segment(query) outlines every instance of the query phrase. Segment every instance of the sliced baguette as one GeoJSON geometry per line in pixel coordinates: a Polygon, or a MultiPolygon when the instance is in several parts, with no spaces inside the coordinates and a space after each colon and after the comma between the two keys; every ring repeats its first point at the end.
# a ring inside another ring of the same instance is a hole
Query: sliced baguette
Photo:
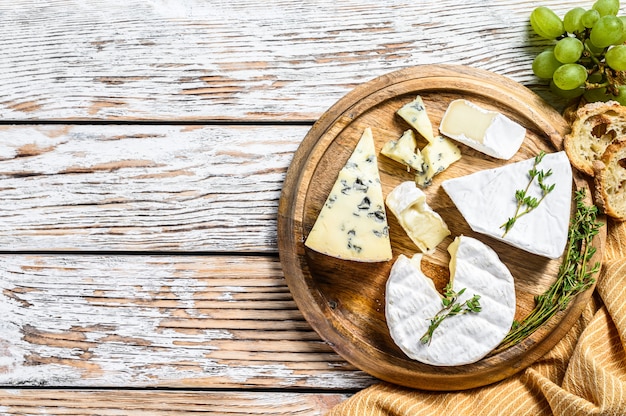
{"type": "Polygon", "coordinates": [[[593,162],[594,173],[595,195],[596,203],[603,212],[612,217],[621,221],[626,220],[626,140],[609,145],[600,160],[593,162]]]}
{"type": "Polygon", "coordinates": [[[600,160],[610,144],[626,140],[626,108],[615,101],[599,102],[586,104],[578,109],[575,114],[571,132],[564,139],[565,150],[573,166],[592,177],[596,174],[593,166],[594,161],[600,160]]]}

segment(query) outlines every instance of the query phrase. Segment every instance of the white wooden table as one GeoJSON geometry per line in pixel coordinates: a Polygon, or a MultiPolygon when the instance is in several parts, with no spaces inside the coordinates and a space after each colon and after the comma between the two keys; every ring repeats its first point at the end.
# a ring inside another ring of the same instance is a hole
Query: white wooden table
{"type": "Polygon", "coordinates": [[[575,6],[590,8],[593,1],[455,0],[411,1],[163,0],[0,0],[0,414],[251,414],[318,415],[377,380],[346,362],[310,328],[297,308],[284,281],[277,251],[276,217],[282,182],[294,152],[312,124],[326,109],[355,86],[387,72],[420,64],[445,63],[469,65],[505,75],[555,102],[529,69],[533,57],[549,43],[529,33],[528,16],[534,7],[547,4],[560,14],[575,6]]]}

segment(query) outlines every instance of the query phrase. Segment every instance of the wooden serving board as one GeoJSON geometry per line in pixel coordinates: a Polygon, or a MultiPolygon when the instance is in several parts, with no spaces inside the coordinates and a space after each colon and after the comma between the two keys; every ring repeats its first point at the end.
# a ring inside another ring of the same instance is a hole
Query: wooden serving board
{"type": "MultiPolygon", "coordinates": [[[[326,112],[311,129],[296,152],[285,181],[279,207],[278,230],[280,256],[285,277],[296,303],[314,329],[343,357],[359,368],[383,380],[410,387],[432,390],[458,390],[485,385],[502,379],[530,365],[552,348],[573,325],[593,290],[588,290],[525,341],[503,351],[496,351],[478,362],[464,366],[438,367],[427,365],[408,358],[391,339],[385,319],[385,285],[395,258],[402,253],[410,257],[419,250],[410,240],[392,214],[388,214],[394,260],[378,263],[362,263],[342,260],[320,254],[305,247],[304,242],[339,172],[354,149],[364,129],[371,126],[378,152],[386,141],[398,138],[409,126],[395,114],[396,110],[419,95],[423,98],[434,129],[437,130],[444,111],[452,99],[465,98],[485,108],[501,112],[527,129],[526,139],[518,153],[509,161],[494,159],[460,144],[462,158],[436,177],[431,185],[424,189],[429,205],[443,217],[452,234],[439,245],[435,253],[422,259],[422,268],[441,291],[449,278],[447,245],[460,234],[476,237],[492,247],[514,275],[517,299],[515,319],[520,320],[534,308],[534,296],[542,293],[555,280],[561,261],[533,255],[472,231],[441,186],[442,180],[534,157],[542,150],[553,152],[561,149],[563,137],[570,128],[559,113],[526,88],[502,76],[469,67],[429,65],[408,68],[375,79],[354,89],[326,112]]],[[[379,165],[384,197],[401,182],[414,179],[414,174],[398,163],[379,154],[379,165]]],[[[576,177],[573,188],[587,187],[586,182],[576,177]]],[[[602,245],[599,238],[597,256],[601,259],[602,245]]],[[[418,147],[422,148],[427,142],[419,140],[418,147]]]]}

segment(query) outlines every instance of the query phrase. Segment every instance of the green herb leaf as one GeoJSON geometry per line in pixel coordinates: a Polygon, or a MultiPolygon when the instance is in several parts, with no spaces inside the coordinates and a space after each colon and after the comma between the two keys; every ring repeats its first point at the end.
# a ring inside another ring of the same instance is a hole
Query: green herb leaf
{"type": "Polygon", "coordinates": [[[544,179],[552,175],[552,170],[545,171],[536,169],[538,165],[543,159],[545,152],[541,151],[534,159],[533,167],[528,171],[529,181],[525,189],[519,189],[515,191],[515,198],[517,202],[516,210],[513,216],[500,226],[504,231],[502,237],[505,237],[507,233],[511,230],[517,220],[524,215],[529,213],[540,205],[540,204],[547,195],[554,190],[556,184],[545,184],[544,179]],[[535,179],[537,177],[537,182],[541,191],[541,195],[540,199],[528,195],[529,190],[535,179]]]}
{"type": "Polygon", "coordinates": [[[420,339],[421,344],[429,344],[432,339],[433,334],[444,319],[457,315],[460,315],[472,312],[475,313],[480,312],[482,308],[479,302],[480,296],[476,295],[462,303],[457,302],[458,297],[464,293],[467,288],[462,288],[459,292],[455,292],[449,283],[444,287],[442,302],[443,307],[434,317],[430,319],[430,326],[420,339]]]}
{"type": "Polygon", "coordinates": [[[520,322],[514,321],[511,329],[498,348],[503,349],[517,344],[533,333],[559,311],[564,310],[577,295],[585,291],[595,283],[594,275],[600,271],[600,263],[596,262],[589,268],[591,260],[597,249],[592,246],[593,239],[598,233],[603,224],[596,221],[598,210],[595,205],[588,206],[583,202],[586,193],[583,189],[575,193],[576,211],[571,221],[568,233],[568,242],[563,262],[560,266],[556,281],[542,294],[535,297],[535,309],[520,322]]]}

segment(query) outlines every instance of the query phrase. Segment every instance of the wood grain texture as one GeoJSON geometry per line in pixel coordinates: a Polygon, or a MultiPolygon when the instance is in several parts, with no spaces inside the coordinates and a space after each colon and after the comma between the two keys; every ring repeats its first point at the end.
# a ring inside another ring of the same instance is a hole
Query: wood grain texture
{"type": "Polygon", "coordinates": [[[288,415],[317,416],[323,415],[335,405],[346,399],[350,395],[343,393],[295,393],[283,392],[183,391],[115,390],[80,390],[0,389],[0,410],[1,414],[24,415],[79,415],[94,414],[106,416],[111,415],[135,416],[140,415],[158,416],[173,415],[229,415],[233,416],[248,415],[288,415]]]}
{"type": "Polygon", "coordinates": [[[361,388],[372,383],[374,379],[345,362],[310,328],[295,304],[282,276],[278,259],[274,257],[201,256],[1,255],[0,260],[0,362],[0,386],[19,386],[235,388],[242,387],[337,389],[361,388]]]}
{"type": "MultiPolygon", "coordinates": [[[[444,367],[427,365],[407,357],[391,339],[385,318],[385,286],[394,261],[367,263],[340,260],[305,248],[304,243],[341,169],[354,149],[365,128],[371,127],[377,151],[389,140],[397,140],[409,126],[395,114],[397,110],[420,94],[436,131],[449,103],[457,99],[466,99],[486,109],[499,112],[522,125],[526,130],[524,142],[513,158],[503,162],[461,145],[461,159],[436,176],[430,185],[422,188],[430,207],[441,215],[451,232],[433,254],[425,255],[421,262],[424,271],[441,291],[450,278],[448,267],[450,257],[447,248],[454,238],[461,235],[477,238],[493,249],[514,277],[516,297],[516,320],[522,320],[535,307],[535,297],[545,291],[556,278],[562,259],[549,259],[526,252],[472,230],[441,186],[442,181],[532,158],[542,150],[551,153],[562,149],[562,140],[570,128],[559,113],[527,89],[493,73],[466,67],[434,65],[393,72],[363,85],[346,96],[324,114],[311,130],[296,153],[288,173],[280,203],[278,228],[280,249],[286,279],[298,305],[314,328],[343,356],[358,367],[384,380],[409,387],[430,390],[455,390],[475,388],[501,380],[527,367],[553,347],[578,318],[592,290],[580,296],[564,311],[518,345],[493,353],[478,361],[467,365],[444,367]]],[[[384,197],[403,181],[414,181],[414,172],[409,173],[404,166],[381,157],[377,160],[384,197]]],[[[389,216],[389,233],[394,257],[403,254],[410,258],[419,251],[393,217],[389,216]]],[[[574,182],[556,185],[588,189],[585,181],[574,176],[574,182]]],[[[603,237],[595,241],[601,259],[603,237]]],[[[417,147],[422,148],[427,142],[422,138],[417,147]]],[[[340,238],[329,230],[328,238],[340,238]]],[[[493,198],[507,197],[503,195],[484,195],[493,198]]]]}
{"type": "MultiPolygon", "coordinates": [[[[288,414],[319,415],[352,392],[377,381],[341,358],[310,328],[290,295],[278,263],[276,229],[278,200],[291,158],[314,120],[355,86],[394,70],[432,63],[462,64],[494,71],[554,99],[532,75],[529,63],[549,43],[528,32],[528,14],[535,5],[524,0],[330,1],[307,2],[234,0],[95,0],[0,0],[0,179],[0,385],[13,386],[0,391],[0,414],[20,414],[288,414]],[[155,121],[161,125],[131,125],[136,121],[155,121]]],[[[560,14],[574,6],[589,7],[589,1],[544,0],[560,14]]]]}
{"type": "Polygon", "coordinates": [[[285,174],[293,153],[308,130],[308,126],[181,126],[121,125],[98,126],[88,125],[20,125],[16,126],[0,126],[0,250],[145,251],[277,252],[276,219],[278,202],[285,174]]]}
{"type": "MultiPolygon", "coordinates": [[[[547,91],[533,76],[530,67],[534,55],[549,43],[529,32],[528,16],[535,5],[522,0],[448,0],[415,2],[400,0],[382,2],[353,0],[338,2],[328,0],[306,3],[275,0],[260,2],[251,0],[217,1],[126,0],[81,2],[77,0],[16,1],[2,0],[0,4],[0,119],[19,120],[217,120],[313,120],[355,86],[390,71],[421,64],[447,63],[480,67],[509,77],[542,93],[547,91]]],[[[574,6],[589,7],[589,1],[545,0],[540,4],[550,6],[561,15],[574,6]]]]}

